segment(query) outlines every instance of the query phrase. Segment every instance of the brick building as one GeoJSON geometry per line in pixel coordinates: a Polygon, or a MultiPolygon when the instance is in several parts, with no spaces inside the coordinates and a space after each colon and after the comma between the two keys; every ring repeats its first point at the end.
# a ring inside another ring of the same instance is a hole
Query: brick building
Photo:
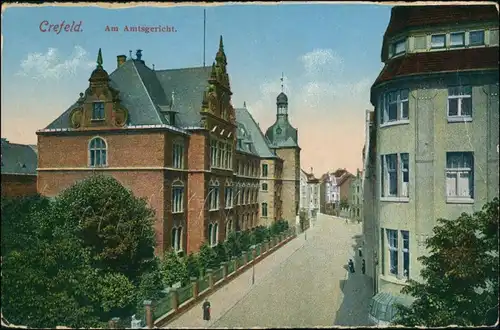
{"type": "Polygon", "coordinates": [[[75,182],[95,173],[112,175],[137,196],[146,198],[156,212],[157,253],[161,254],[170,249],[195,253],[205,241],[213,245],[224,239],[229,231],[247,229],[282,218],[284,211],[281,204],[281,177],[287,167],[269,143],[246,108],[234,109],[231,104],[231,90],[226,65],[222,36],[213,66],[163,70],[155,70],[148,67],[142,57],[142,51],[138,49],[135,59],[122,55],[117,56],[117,67],[110,75],[104,70],[100,49],[96,68],[91,74],[88,87],[75,103],[44,129],[38,131],[39,166],[38,171],[38,192],[52,197],[75,182]]]}
{"type": "Polygon", "coordinates": [[[1,142],[1,195],[9,197],[17,197],[33,195],[37,193],[37,174],[36,170],[37,166],[37,161],[36,146],[11,143],[6,139],[2,137],[1,142]]]}

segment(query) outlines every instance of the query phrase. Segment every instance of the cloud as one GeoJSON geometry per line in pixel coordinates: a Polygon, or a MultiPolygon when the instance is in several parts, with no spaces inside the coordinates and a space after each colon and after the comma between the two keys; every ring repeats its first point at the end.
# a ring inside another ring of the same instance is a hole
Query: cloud
{"type": "MultiPolygon", "coordinates": [[[[302,148],[301,155],[301,167],[305,169],[314,168],[314,172],[319,175],[333,168],[344,167],[354,173],[362,164],[361,152],[364,142],[364,123],[365,109],[371,109],[370,98],[370,87],[379,72],[370,72],[361,77],[355,77],[348,71],[349,63],[345,63],[344,59],[332,49],[315,49],[299,57],[298,61],[302,69],[300,73],[293,76],[293,81],[285,78],[284,90],[288,97],[290,121],[299,131],[299,144],[302,148]]],[[[276,114],[276,98],[281,90],[279,79],[263,81],[260,86],[260,96],[254,101],[247,101],[248,108],[264,131],[274,122],[276,114]]]]}
{"type": "Polygon", "coordinates": [[[45,54],[36,52],[28,54],[25,59],[21,61],[20,67],[21,67],[17,74],[18,75],[32,78],[36,80],[53,79],[60,79],[69,76],[75,76],[81,70],[88,70],[96,64],[88,58],[88,52],[80,46],[77,45],[66,59],[62,59],[57,48],[49,48],[45,54]]]}

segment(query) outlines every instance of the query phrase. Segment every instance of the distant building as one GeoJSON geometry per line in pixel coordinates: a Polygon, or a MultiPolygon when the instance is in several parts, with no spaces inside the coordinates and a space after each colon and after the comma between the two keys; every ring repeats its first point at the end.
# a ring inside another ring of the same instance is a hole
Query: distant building
{"type": "Polygon", "coordinates": [[[351,180],[349,188],[349,218],[356,221],[360,222],[362,219],[363,195],[363,172],[358,169],[355,177],[351,180]]]}
{"type": "Polygon", "coordinates": [[[381,57],[385,65],[371,88],[371,102],[376,110],[368,140],[366,165],[364,219],[366,274],[374,279],[376,295],[372,298],[369,316],[374,324],[384,325],[392,321],[395,302],[409,304],[412,298],[399,293],[409,278],[421,282],[420,273],[422,266],[418,258],[429,253],[425,247],[425,240],[432,235],[438,218],[455,219],[463,212],[472,213],[481,209],[483,205],[499,195],[499,156],[496,149],[499,142],[499,77],[498,73],[499,43],[498,10],[494,5],[459,6],[394,6],[384,37],[381,57]]]}
{"type": "Polygon", "coordinates": [[[8,197],[17,197],[28,196],[37,194],[37,151],[36,146],[11,143],[6,138],[1,138],[1,195],[8,197]]]}
{"type": "Polygon", "coordinates": [[[314,224],[317,219],[317,214],[319,213],[320,205],[320,180],[313,175],[311,167],[311,173],[306,172],[301,169],[301,176],[300,181],[301,185],[300,190],[301,194],[300,199],[300,210],[304,212],[307,218],[310,223],[314,224]]]}

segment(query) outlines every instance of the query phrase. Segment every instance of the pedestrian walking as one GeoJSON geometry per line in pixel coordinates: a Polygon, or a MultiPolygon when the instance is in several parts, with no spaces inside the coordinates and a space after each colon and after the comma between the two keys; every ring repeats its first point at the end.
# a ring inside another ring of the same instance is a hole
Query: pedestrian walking
{"type": "Polygon", "coordinates": [[[355,273],[354,263],[352,259],[349,259],[348,265],[349,269],[349,270],[351,273],[355,273]]]}
{"type": "Polygon", "coordinates": [[[362,262],[362,268],[361,266],[362,270],[362,274],[365,274],[366,267],[365,264],[365,259],[363,259],[362,262]]]}
{"type": "Polygon", "coordinates": [[[211,313],[211,305],[207,298],[205,298],[205,300],[202,306],[203,312],[203,320],[208,321],[210,321],[211,313]]]}

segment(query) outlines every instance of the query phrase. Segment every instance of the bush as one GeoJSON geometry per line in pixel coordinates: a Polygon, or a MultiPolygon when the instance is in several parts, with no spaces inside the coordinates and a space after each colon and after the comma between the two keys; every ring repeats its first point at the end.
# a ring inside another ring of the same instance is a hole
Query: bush
{"type": "Polygon", "coordinates": [[[200,275],[201,268],[199,263],[198,256],[192,253],[190,255],[185,258],[184,259],[184,263],[186,267],[187,273],[187,274],[189,278],[194,277],[198,278],[200,275]]]}
{"type": "Polygon", "coordinates": [[[165,255],[162,265],[162,271],[164,283],[169,286],[171,286],[179,282],[183,284],[188,283],[189,279],[186,267],[181,258],[173,251],[165,255]]]}

